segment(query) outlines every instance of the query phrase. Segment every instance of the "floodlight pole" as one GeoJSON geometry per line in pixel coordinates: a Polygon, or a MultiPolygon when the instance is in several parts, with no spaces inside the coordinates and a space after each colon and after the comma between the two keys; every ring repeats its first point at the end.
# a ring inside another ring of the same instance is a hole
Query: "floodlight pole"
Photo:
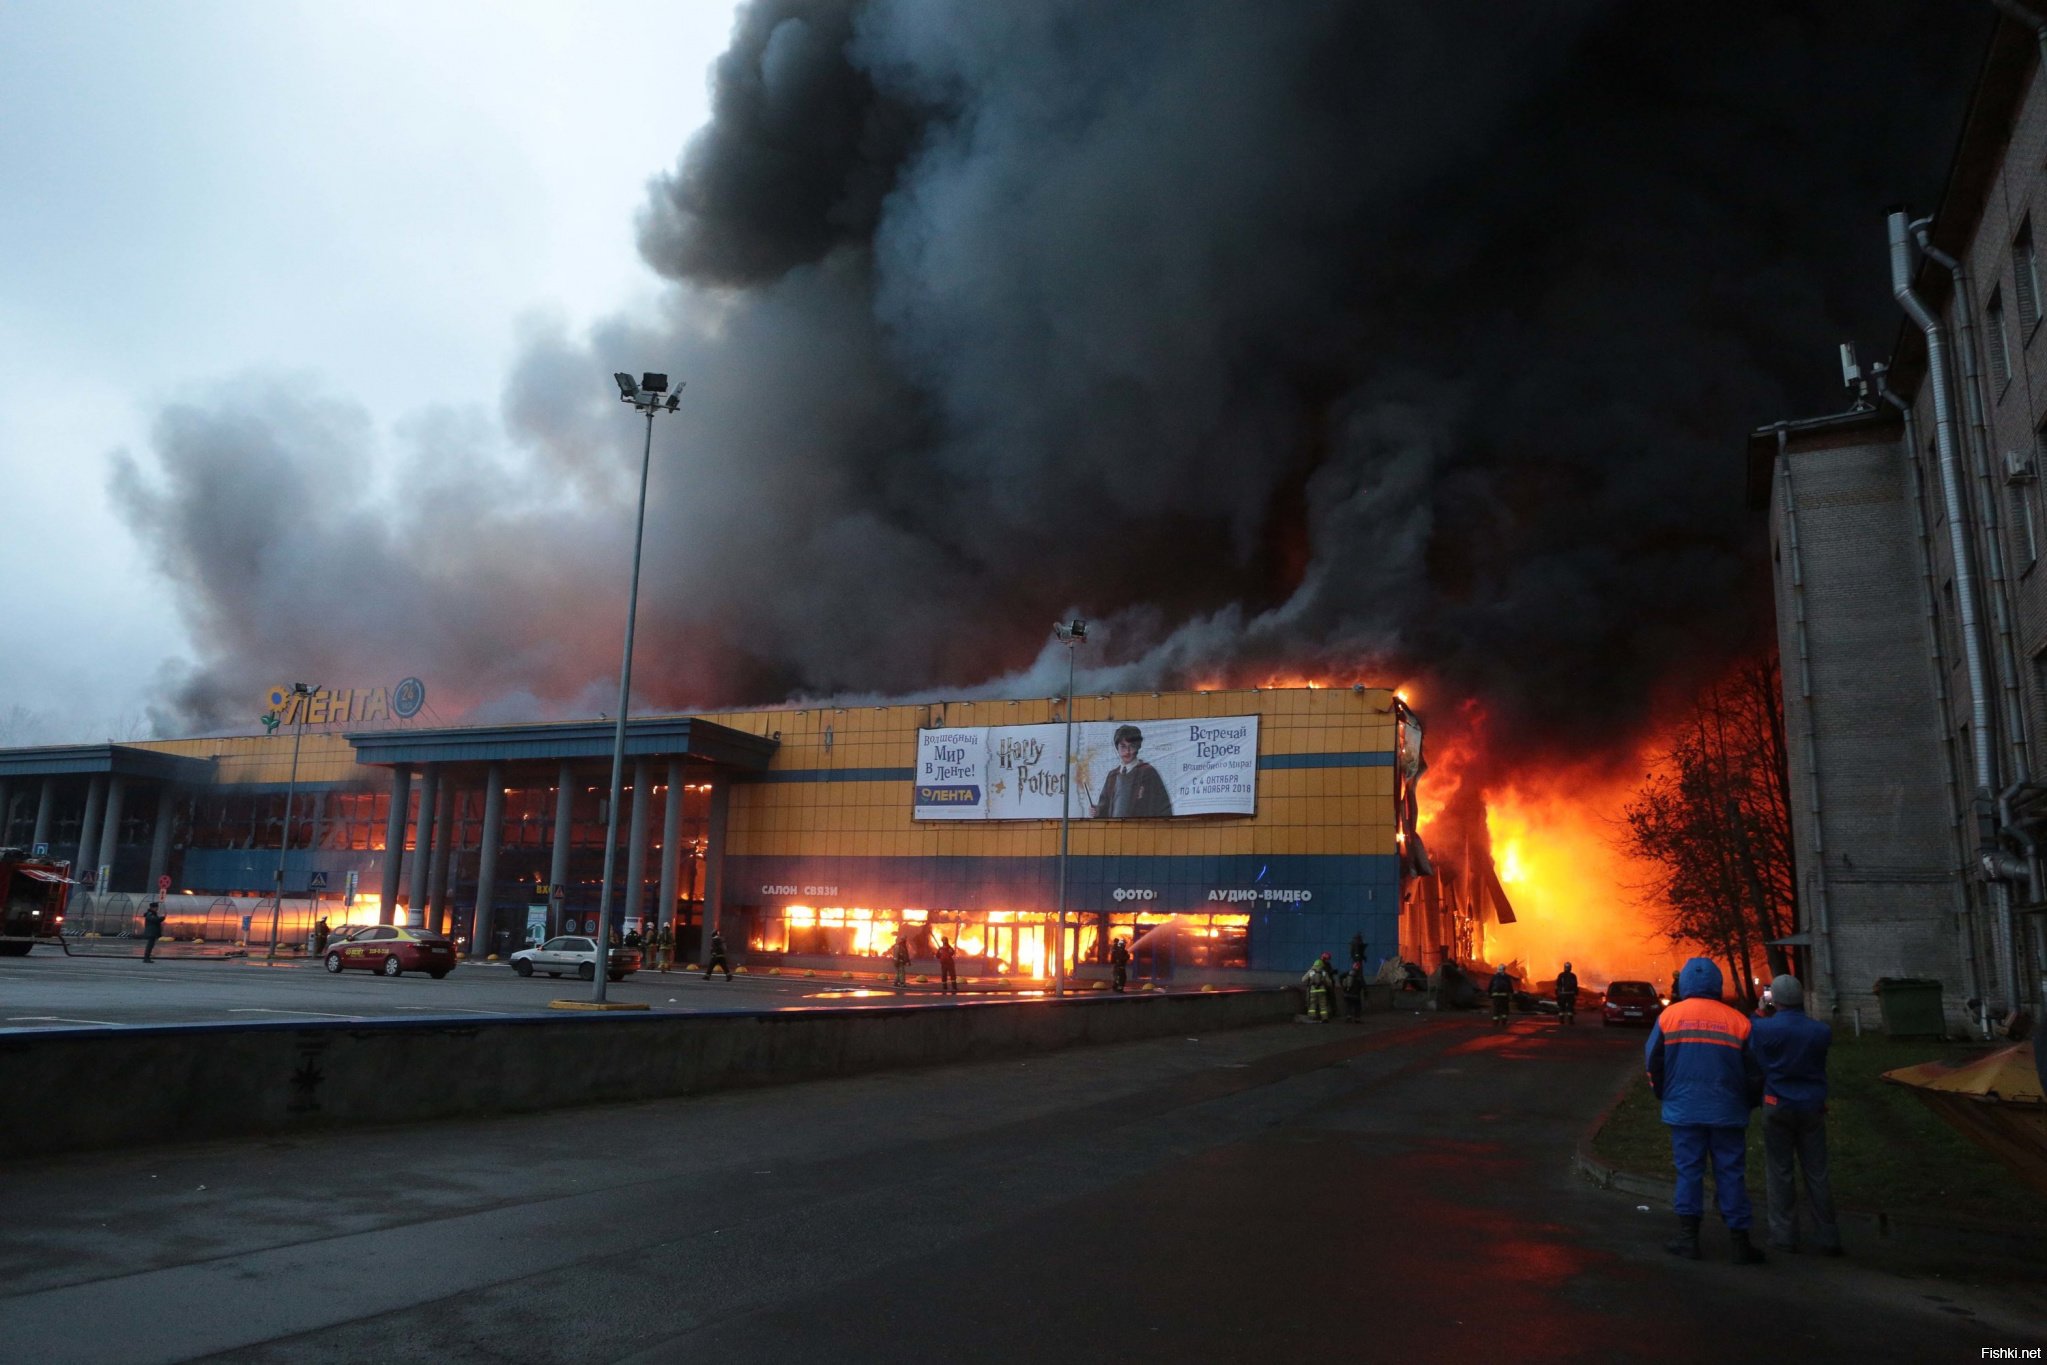
{"type": "MultiPolygon", "coordinates": [[[[615,870],[625,742],[634,646],[638,588],[641,570],[645,512],[654,417],[664,407],[661,393],[627,388],[627,379],[620,376],[621,399],[645,414],[646,422],[628,610],[625,632],[609,794],[592,1001],[601,1004],[606,1000],[610,930],[612,926],[612,883],[615,870]]],[[[674,412],[675,400],[671,394],[666,401],[666,410],[674,412]]],[[[644,799],[644,793],[636,793],[636,799],[644,799]]]]}
{"type": "Polygon", "coordinates": [[[1075,653],[1078,645],[1085,641],[1086,629],[1084,621],[1077,619],[1071,623],[1061,623],[1055,626],[1055,634],[1069,649],[1069,673],[1064,705],[1065,733],[1062,790],[1062,809],[1058,877],[1057,918],[1054,948],[1053,992],[1055,996],[1063,995],[1066,984],[1064,953],[1073,775],[1072,740],[1075,653]]]}
{"type": "Polygon", "coordinates": [[[274,875],[273,913],[270,928],[270,941],[265,963],[275,960],[285,872],[285,864],[291,837],[293,804],[295,796],[296,772],[304,729],[308,698],[315,689],[304,683],[293,683],[291,691],[297,718],[278,863],[274,875]]]}

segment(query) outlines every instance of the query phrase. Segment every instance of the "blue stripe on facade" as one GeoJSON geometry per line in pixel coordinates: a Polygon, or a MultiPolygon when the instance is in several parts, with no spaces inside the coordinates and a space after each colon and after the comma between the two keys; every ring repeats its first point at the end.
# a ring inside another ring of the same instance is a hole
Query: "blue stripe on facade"
{"type": "MultiPolygon", "coordinates": [[[[1074,856],[1068,861],[1069,912],[1242,913],[1250,916],[1250,965],[1258,969],[1303,971],[1315,955],[1328,950],[1342,962],[1352,934],[1363,933],[1373,960],[1398,952],[1399,858],[1389,855],[1328,855],[1074,856]],[[1287,898],[1265,900],[1265,891],[1287,898]]],[[[787,904],[944,910],[1051,909],[1057,902],[1058,859],[968,856],[898,857],[728,855],[725,860],[726,914],[752,906],[768,914],[787,904]]]]}
{"type": "Polygon", "coordinates": [[[1357,767],[1392,767],[1396,759],[1392,751],[1377,751],[1357,752],[1346,752],[1261,755],[1258,765],[1261,770],[1315,769],[1357,767]]]}
{"type": "Polygon", "coordinates": [[[736,783],[779,783],[913,781],[915,773],[914,767],[898,768],[868,768],[789,770],[771,771],[735,776],[732,780],[736,783]]]}
{"type": "MultiPolygon", "coordinates": [[[[733,777],[736,783],[780,783],[914,781],[915,768],[795,769],[762,772],[733,777]]],[[[1258,760],[1259,770],[1287,770],[1393,766],[1396,758],[1391,751],[1367,751],[1263,755],[1258,760]]]]}

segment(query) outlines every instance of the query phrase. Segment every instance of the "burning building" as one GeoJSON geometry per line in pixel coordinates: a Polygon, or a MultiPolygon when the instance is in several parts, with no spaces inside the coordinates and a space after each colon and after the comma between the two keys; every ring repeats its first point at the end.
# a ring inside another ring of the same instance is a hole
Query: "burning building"
{"type": "MultiPolygon", "coordinates": [[[[1453,938],[1443,899],[1409,891],[1427,860],[1414,826],[1423,747],[1419,718],[1392,691],[1359,685],[1078,696],[1069,717],[1060,698],[775,709],[635,718],[625,729],[629,779],[619,815],[619,926],[675,930],[686,955],[710,924],[758,961],[846,962],[885,955],[901,935],[922,958],[944,937],[983,972],[1035,977],[1103,958],[1120,938],[1150,970],[1294,970],[1362,935],[1374,957],[1421,956],[1453,938]]],[[[271,891],[279,866],[297,921],[400,918],[467,937],[474,956],[555,931],[597,929],[613,726],[605,721],[352,730],[345,717],[309,734],[0,751],[0,842],[52,846],[101,883],[73,909],[76,926],[119,925],[157,885],[205,899],[271,891]]]]}

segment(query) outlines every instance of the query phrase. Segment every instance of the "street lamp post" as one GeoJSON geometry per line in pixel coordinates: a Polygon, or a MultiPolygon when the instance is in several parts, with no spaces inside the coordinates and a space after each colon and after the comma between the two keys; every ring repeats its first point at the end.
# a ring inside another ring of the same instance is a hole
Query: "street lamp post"
{"type": "Polygon", "coordinates": [[[301,682],[292,684],[290,704],[297,718],[278,863],[274,875],[273,913],[270,928],[270,942],[265,962],[274,961],[276,956],[286,857],[290,845],[292,826],[292,811],[295,795],[296,773],[308,705],[308,699],[315,689],[311,685],[301,682]]]}
{"type": "Polygon", "coordinates": [[[1055,636],[1068,647],[1069,667],[1064,707],[1065,733],[1062,791],[1062,811],[1058,868],[1057,921],[1054,948],[1053,990],[1055,995],[1063,995],[1065,988],[1065,941],[1071,804],[1073,773],[1072,740],[1075,654],[1078,646],[1086,642],[1087,621],[1077,618],[1069,623],[1059,623],[1054,626],[1055,636]]]}
{"type": "MultiPolygon", "coordinates": [[[[606,999],[610,931],[612,927],[612,883],[616,860],[618,821],[631,677],[653,425],[655,415],[663,410],[672,413],[678,409],[680,382],[671,394],[667,375],[647,372],[637,382],[621,371],[613,375],[623,401],[646,415],[646,425],[627,618],[625,632],[609,796],[592,1001],[601,1005],[606,999]]],[[[636,799],[645,799],[645,793],[636,793],[636,799]]]]}

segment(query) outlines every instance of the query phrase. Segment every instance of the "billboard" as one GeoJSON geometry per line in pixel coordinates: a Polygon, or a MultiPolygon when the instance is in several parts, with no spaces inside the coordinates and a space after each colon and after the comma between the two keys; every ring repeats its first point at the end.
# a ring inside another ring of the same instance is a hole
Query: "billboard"
{"type": "MultiPolygon", "coordinates": [[[[1259,716],[1254,715],[1142,722],[1077,722],[1072,726],[1073,819],[1157,819],[1190,816],[1255,814],[1259,716]]],[[[1061,723],[920,730],[912,815],[919,820],[1059,819],[1063,811],[1066,727],[1061,723]]]]}

